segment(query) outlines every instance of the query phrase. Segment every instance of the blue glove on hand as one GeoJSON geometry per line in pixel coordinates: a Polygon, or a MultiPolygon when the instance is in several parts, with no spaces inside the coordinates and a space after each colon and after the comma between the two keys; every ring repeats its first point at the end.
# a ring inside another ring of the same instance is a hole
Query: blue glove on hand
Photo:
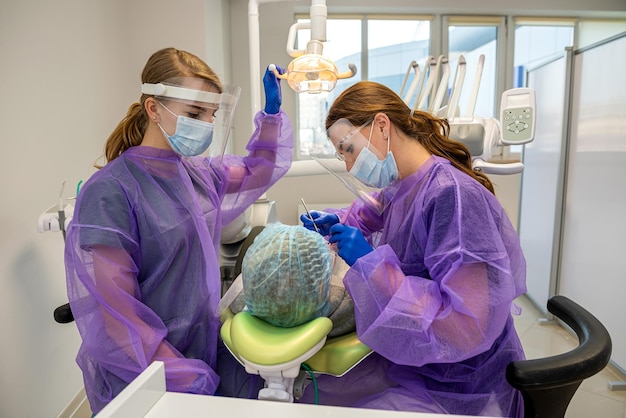
{"type": "Polygon", "coordinates": [[[338,253],[341,258],[350,266],[351,266],[361,257],[373,251],[373,249],[367,241],[359,229],[339,223],[334,225],[330,229],[330,234],[329,243],[337,243],[338,253]]]}
{"type": "MultiPolygon", "coordinates": [[[[264,110],[266,114],[275,114],[279,113],[282,100],[280,81],[272,70],[271,71],[269,65],[265,73],[263,80],[266,101],[264,110]]],[[[276,69],[279,74],[284,74],[285,70],[280,67],[276,66],[276,69]]]]}
{"type": "Polygon", "coordinates": [[[302,221],[304,227],[310,230],[317,232],[315,228],[317,225],[317,229],[322,236],[327,236],[331,227],[336,224],[340,222],[338,215],[325,212],[318,211],[312,210],[311,212],[310,210],[311,218],[309,218],[309,215],[305,213],[300,216],[300,220],[302,221]],[[315,227],[312,222],[315,221],[315,227]],[[313,217],[313,221],[311,219],[313,217]]]}

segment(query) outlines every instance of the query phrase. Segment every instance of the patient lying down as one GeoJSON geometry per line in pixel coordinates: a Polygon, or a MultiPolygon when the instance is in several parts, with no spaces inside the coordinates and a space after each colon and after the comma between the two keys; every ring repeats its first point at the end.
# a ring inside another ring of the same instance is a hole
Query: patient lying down
{"type": "Polygon", "coordinates": [[[355,331],[354,306],[342,282],[345,273],[349,267],[330,247],[322,236],[299,225],[291,226],[277,223],[268,225],[254,240],[253,244],[249,247],[243,259],[241,279],[243,284],[243,290],[229,307],[233,313],[246,309],[256,316],[275,326],[282,327],[292,327],[300,325],[320,316],[328,316],[334,323],[329,338],[355,331]]]}

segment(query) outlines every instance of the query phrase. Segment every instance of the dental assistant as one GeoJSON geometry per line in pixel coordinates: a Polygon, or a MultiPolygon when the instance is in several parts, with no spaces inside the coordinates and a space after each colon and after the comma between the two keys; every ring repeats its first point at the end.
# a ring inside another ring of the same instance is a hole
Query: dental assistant
{"type": "Polygon", "coordinates": [[[280,82],[270,70],[263,79],[267,104],[254,118],[256,128],[247,145],[248,156],[223,155],[201,156],[217,138],[214,129],[218,119],[228,125],[238,97],[227,94],[214,71],[197,56],[182,50],[167,48],[156,52],[148,59],[141,76],[141,96],[111,134],[105,145],[106,164],[84,184],[77,199],[74,216],[68,228],[65,255],[68,294],[72,311],[83,341],[76,359],[83,373],[86,393],[93,412],[97,413],[154,360],[164,361],[167,391],[212,395],[216,393],[221,380],[217,372],[219,319],[216,313],[221,286],[218,252],[222,227],[230,223],[286,173],[291,164],[293,144],[292,126],[286,114],[280,110],[281,98],[280,82]]]}
{"type": "MultiPolygon", "coordinates": [[[[506,383],[505,368],[511,361],[524,359],[524,353],[513,323],[514,299],[525,292],[525,261],[517,234],[494,194],[493,186],[487,176],[472,169],[471,155],[465,146],[448,138],[448,122],[425,112],[412,111],[393,91],[381,84],[364,81],[347,88],[331,106],[326,121],[329,136],[349,172],[366,185],[380,188],[376,195],[379,204],[375,207],[358,198],[349,209],[331,209],[311,214],[321,234],[337,245],[339,255],[351,266],[343,281],[354,302],[358,338],[375,352],[341,378],[322,376],[318,378],[319,402],[323,404],[369,408],[483,416],[523,417],[522,395],[506,383]],[[352,126],[351,133],[333,129],[338,122],[352,126]]],[[[309,385],[301,402],[313,402],[313,385],[309,385]]],[[[305,227],[314,230],[311,220],[303,214],[301,219],[305,227]]]]}

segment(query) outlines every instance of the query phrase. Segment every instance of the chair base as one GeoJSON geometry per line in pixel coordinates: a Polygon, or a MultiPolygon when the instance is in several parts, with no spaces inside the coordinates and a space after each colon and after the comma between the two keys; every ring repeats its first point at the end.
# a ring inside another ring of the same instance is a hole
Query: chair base
{"type": "Polygon", "coordinates": [[[574,394],[582,382],[582,380],[573,384],[549,389],[544,388],[536,390],[527,390],[522,391],[525,407],[524,414],[525,418],[564,418],[567,409],[574,394]]]}

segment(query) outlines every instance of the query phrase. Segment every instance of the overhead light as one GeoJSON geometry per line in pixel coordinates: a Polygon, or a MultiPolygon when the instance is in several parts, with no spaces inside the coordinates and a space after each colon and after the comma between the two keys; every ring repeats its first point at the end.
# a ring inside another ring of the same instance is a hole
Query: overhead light
{"type": "Polygon", "coordinates": [[[287,53],[294,58],[288,66],[285,74],[280,74],[275,70],[276,76],[282,79],[286,79],[291,88],[298,93],[318,93],[331,91],[336,85],[338,80],[352,77],[358,72],[355,64],[349,64],[349,71],[339,73],[338,69],[333,61],[323,56],[323,44],[326,40],[326,24],[327,12],[325,0],[313,0],[310,11],[310,22],[299,22],[291,25],[287,42],[287,53]],[[301,29],[311,29],[311,39],[307,44],[306,50],[297,50],[293,48],[295,44],[297,31],[301,29]]]}
{"type": "Polygon", "coordinates": [[[336,65],[329,59],[319,54],[307,53],[291,61],[285,74],[281,75],[275,70],[276,77],[286,79],[291,88],[296,92],[301,93],[315,93],[328,92],[334,89],[339,79],[349,78],[355,75],[357,71],[355,64],[349,64],[350,71],[339,73],[336,65]]]}

